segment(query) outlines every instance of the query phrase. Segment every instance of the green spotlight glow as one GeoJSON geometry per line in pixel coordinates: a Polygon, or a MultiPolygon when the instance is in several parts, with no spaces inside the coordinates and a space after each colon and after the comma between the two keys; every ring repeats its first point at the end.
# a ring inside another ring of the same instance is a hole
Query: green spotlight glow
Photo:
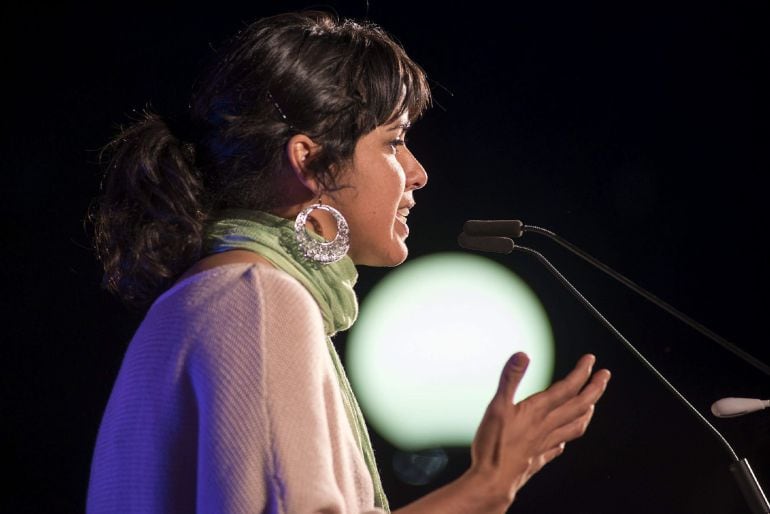
{"type": "Polygon", "coordinates": [[[414,450],[444,446],[468,446],[487,406],[496,390],[500,373],[508,357],[518,351],[525,351],[532,361],[516,396],[518,401],[547,387],[553,374],[554,348],[550,325],[543,307],[531,289],[513,272],[488,258],[462,253],[442,253],[415,259],[388,274],[367,296],[362,304],[359,318],[348,337],[346,361],[352,384],[367,419],[380,435],[401,450],[414,450]]]}

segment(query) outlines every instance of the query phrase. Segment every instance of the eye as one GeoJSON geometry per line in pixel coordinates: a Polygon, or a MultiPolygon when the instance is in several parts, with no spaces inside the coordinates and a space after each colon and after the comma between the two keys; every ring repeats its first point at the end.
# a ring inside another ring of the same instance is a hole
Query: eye
{"type": "Polygon", "coordinates": [[[405,146],[406,142],[406,138],[400,138],[394,140],[389,143],[389,146],[393,149],[394,153],[398,151],[398,147],[403,146],[405,146]]]}

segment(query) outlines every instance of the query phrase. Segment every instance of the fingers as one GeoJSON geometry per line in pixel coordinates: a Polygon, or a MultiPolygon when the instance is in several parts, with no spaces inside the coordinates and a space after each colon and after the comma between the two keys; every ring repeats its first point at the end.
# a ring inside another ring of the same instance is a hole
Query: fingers
{"type": "Polygon", "coordinates": [[[502,402],[496,402],[493,400],[488,407],[477,430],[471,446],[471,456],[474,462],[481,465],[489,463],[495,464],[499,458],[499,442],[504,423],[505,414],[503,408],[501,408],[502,402]]]}
{"type": "Polygon", "coordinates": [[[534,474],[538,472],[547,464],[563,453],[565,448],[565,442],[561,442],[548,450],[539,455],[536,459],[534,459],[529,470],[530,474],[534,474]]]}
{"type": "Polygon", "coordinates": [[[499,458],[499,443],[507,418],[514,394],[527,368],[529,361],[528,356],[522,352],[513,355],[506,363],[501,376],[497,393],[488,406],[476,433],[471,449],[472,458],[474,462],[483,465],[489,463],[495,464],[499,458]]]}
{"type": "Polygon", "coordinates": [[[543,465],[549,463],[555,458],[563,453],[565,448],[565,442],[562,442],[557,445],[549,450],[545,452],[541,455],[541,458],[543,465]]]}
{"type": "Polygon", "coordinates": [[[502,373],[497,394],[498,397],[502,397],[508,403],[512,403],[514,395],[526,371],[529,361],[528,356],[522,352],[518,352],[507,361],[502,373]]]}
{"type": "Polygon", "coordinates": [[[540,394],[538,400],[544,403],[544,408],[549,411],[557,407],[577,395],[583,386],[589,379],[595,359],[593,355],[587,354],[580,359],[574,369],[563,379],[551,385],[547,390],[540,394]]]}
{"type": "Polygon", "coordinates": [[[593,416],[595,409],[593,405],[591,405],[585,414],[567,424],[562,426],[550,433],[546,441],[545,447],[551,447],[561,442],[571,441],[580,437],[584,434],[593,416]]]}
{"type": "Polygon", "coordinates": [[[601,397],[606,389],[607,384],[611,376],[609,370],[601,370],[594,374],[589,384],[585,386],[581,392],[575,397],[549,413],[548,418],[549,426],[556,428],[571,422],[575,419],[585,414],[601,397]]]}

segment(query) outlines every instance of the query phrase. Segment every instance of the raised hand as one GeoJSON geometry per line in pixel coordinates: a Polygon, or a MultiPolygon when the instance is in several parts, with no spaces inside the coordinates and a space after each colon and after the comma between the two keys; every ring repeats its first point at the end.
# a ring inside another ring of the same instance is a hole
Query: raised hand
{"type": "Polygon", "coordinates": [[[564,451],[565,443],[581,436],[585,431],[594,411],[594,406],[605,390],[610,374],[606,369],[590,375],[595,359],[591,354],[583,356],[569,375],[549,388],[518,403],[514,403],[513,397],[529,363],[528,357],[523,353],[516,353],[505,365],[497,392],[486,410],[471,447],[472,464],[470,468],[459,478],[395,512],[394,514],[423,514],[440,512],[444,514],[502,514],[507,510],[519,490],[531,476],[564,451]]]}
{"type": "Polygon", "coordinates": [[[493,505],[501,503],[506,507],[512,503],[518,490],[545,465],[563,452],[566,442],[576,439],[584,433],[594,412],[594,406],[605,390],[610,374],[608,370],[601,370],[590,376],[595,359],[594,355],[586,355],[581,358],[574,369],[563,379],[553,384],[549,388],[515,404],[513,398],[530,360],[525,353],[517,353],[508,360],[502,373],[498,390],[487,408],[471,447],[472,464],[469,473],[475,476],[475,482],[486,489],[485,493],[493,505]]]}

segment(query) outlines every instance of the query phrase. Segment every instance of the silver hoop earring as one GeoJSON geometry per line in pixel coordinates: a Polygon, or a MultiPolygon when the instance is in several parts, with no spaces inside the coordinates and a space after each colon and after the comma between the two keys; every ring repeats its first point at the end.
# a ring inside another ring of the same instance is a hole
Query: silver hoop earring
{"type": "Polygon", "coordinates": [[[347,255],[350,244],[349,227],[343,215],[337,210],[329,206],[318,203],[310,206],[300,212],[296,217],[294,227],[296,240],[302,254],[308,259],[325,264],[337,262],[347,255]],[[337,229],[336,237],[331,241],[320,241],[310,236],[305,227],[308,215],[315,209],[320,209],[328,212],[335,218],[337,229]]]}

